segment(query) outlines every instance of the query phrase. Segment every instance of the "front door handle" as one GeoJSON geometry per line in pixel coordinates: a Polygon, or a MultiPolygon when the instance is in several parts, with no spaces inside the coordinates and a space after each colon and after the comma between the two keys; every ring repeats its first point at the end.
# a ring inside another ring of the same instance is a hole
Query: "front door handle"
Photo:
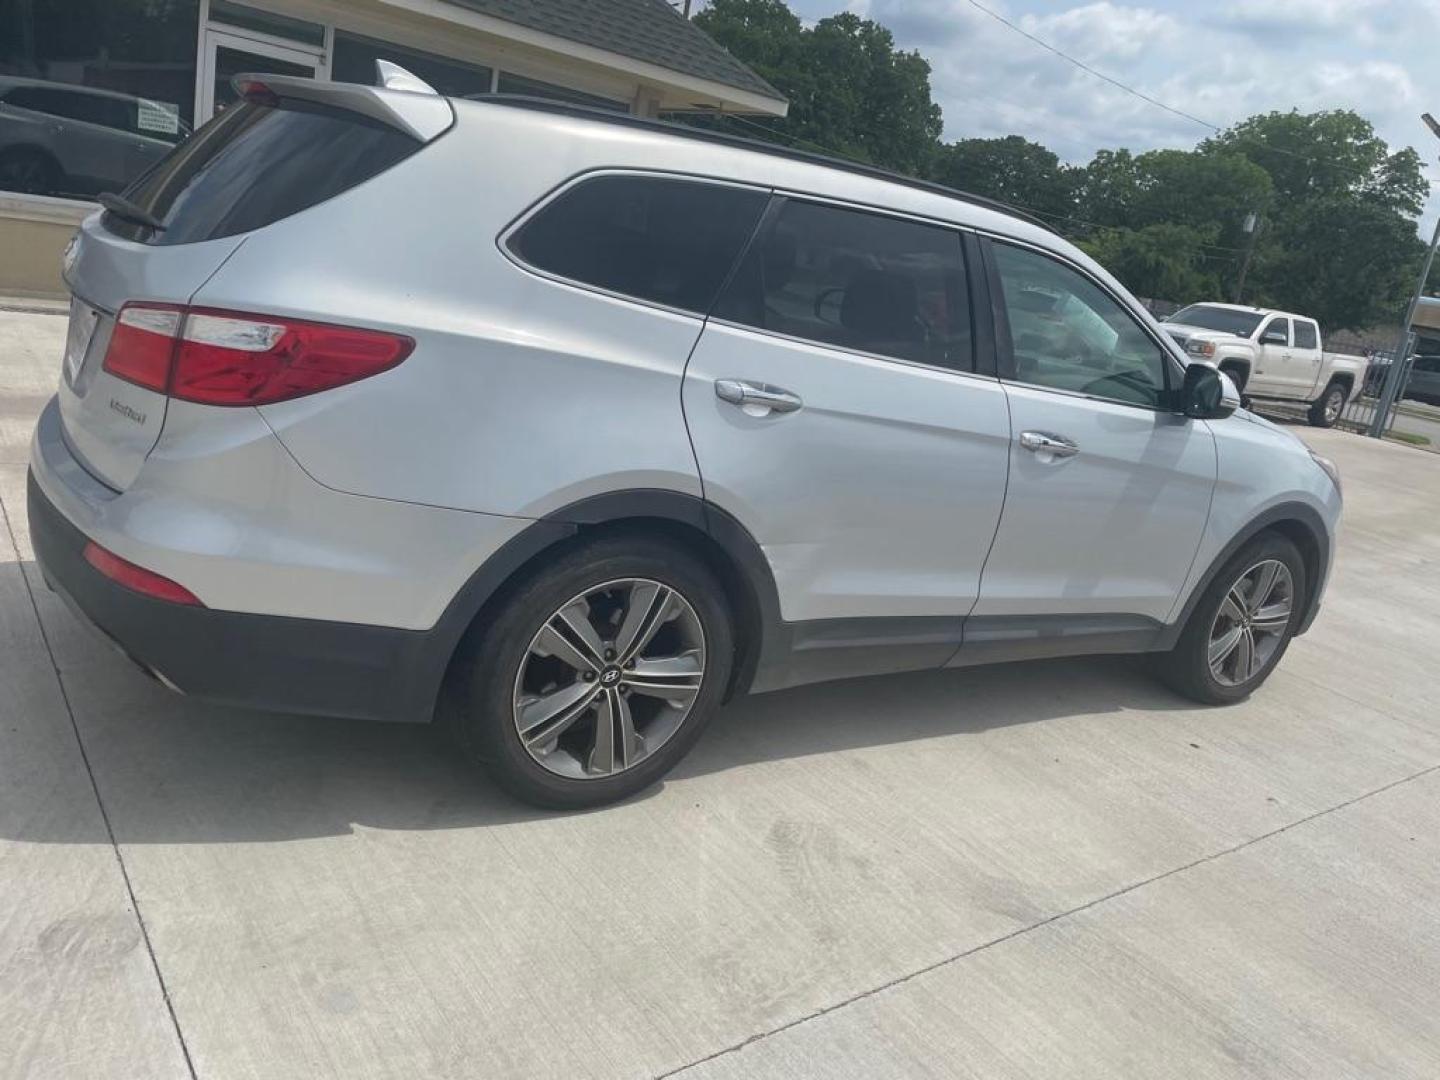
{"type": "Polygon", "coordinates": [[[770,413],[789,413],[800,409],[804,403],[799,396],[776,386],[735,379],[717,379],[714,384],[717,397],[730,404],[735,405],[750,415],[761,416],[770,413]]]}
{"type": "Polygon", "coordinates": [[[1075,442],[1060,436],[1038,431],[1024,431],[1019,438],[1020,447],[1040,456],[1042,460],[1072,457],[1079,453],[1079,446],[1075,442]]]}

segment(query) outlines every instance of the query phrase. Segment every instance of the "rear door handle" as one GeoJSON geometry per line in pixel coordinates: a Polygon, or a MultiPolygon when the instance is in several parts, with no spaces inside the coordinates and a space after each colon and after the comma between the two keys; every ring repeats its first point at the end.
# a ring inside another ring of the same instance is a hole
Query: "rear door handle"
{"type": "Polygon", "coordinates": [[[1040,456],[1041,460],[1072,457],[1079,453],[1079,445],[1066,438],[1048,433],[1035,431],[1024,431],[1019,438],[1020,447],[1040,456]]]}
{"type": "Polygon", "coordinates": [[[766,384],[734,379],[717,379],[714,384],[717,397],[726,402],[736,406],[751,415],[764,415],[768,413],[789,413],[800,409],[804,403],[799,396],[782,388],[766,384]]]}

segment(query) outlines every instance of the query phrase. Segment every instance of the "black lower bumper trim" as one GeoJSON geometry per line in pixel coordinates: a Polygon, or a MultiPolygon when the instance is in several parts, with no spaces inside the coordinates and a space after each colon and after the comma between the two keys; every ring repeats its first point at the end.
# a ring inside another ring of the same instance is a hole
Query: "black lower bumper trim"
{"type": "Polygon", "coordinates": [[[82,556],[88,538],[57,510],[30,474],[27,494],[30,529],[37,560],[50,586],[140,665],[186,694],[221,703],[275,711],[382,720],[428,721],[432,714],[439,671],[432,633],[327,621],[220,611],[159,601],[124,588],[99,573],[82,556]]]}

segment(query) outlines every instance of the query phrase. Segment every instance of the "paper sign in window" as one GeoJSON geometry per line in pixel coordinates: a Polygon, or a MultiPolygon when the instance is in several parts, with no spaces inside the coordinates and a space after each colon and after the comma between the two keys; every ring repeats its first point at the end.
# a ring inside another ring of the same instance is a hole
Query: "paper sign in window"
{"type": "Polygon", "coordinates": [[[179,128],[178,105],[141,99],[138,101],[137,126],[139,130],[171,135],[178,134],[179,128]]]}

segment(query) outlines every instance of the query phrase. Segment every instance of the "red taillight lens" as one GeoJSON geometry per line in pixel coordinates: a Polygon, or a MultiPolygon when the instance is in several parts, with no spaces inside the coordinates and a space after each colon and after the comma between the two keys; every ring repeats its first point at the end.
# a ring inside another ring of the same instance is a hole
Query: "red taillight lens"
{"type": "Polygon", "coordinates": [[[174,398],[212,405],[262,405],[288,400],[345,385],[381,373],[401,363],[415,347],[411,338],[378,331],[200,309],[189,312],[181,334],[170,391],[174,398]]]}
{"type": "Polygon", "coordinates": [[[236,406],[273,404],[341,386],[381,373],[401,363],[415,347],[413,339],[385,332],[237,313],[145,303],[126,304],[117,319],[103,365],[106,372],[145,388],[183,400],[212,405],[236,406]]]}
{"type": "Polygon", "coordinates": [[[103,363],[103,369],[119,378],[160,393],[165,393],[167,389],[176,336],[184,309],[173,306],[150,304],[128,304],[121,310],[114,327],[103,363]]]}
{"type": "Polygon", "coordinates": [[[245,101],[255,104],[274,107],[279,105],[280,98],[269,86],[258,80],[251,79],[238,81],[234,85],[236,90],[245,101]]]}
{"type": "Polygon", "coordinates": [[[123,559],[93,542],[89,542],[84,550],[84,559],[106,577],[135,592],[167,602],[195,606],[203,606],[200,600],[178,583],[123,559]]]}

